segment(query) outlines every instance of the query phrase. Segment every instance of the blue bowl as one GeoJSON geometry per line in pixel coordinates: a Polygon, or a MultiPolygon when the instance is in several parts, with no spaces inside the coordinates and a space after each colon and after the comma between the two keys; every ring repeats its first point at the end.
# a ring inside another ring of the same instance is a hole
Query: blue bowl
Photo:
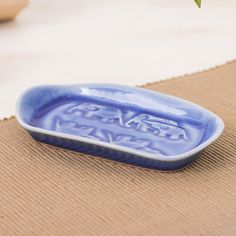
{"type": "Polygon", "coordinates": [[[164,170],[176,170],[185,167],[197,158],[201,151],[217,139],[224,129],[224,123],[218,116],[202,107],[191,102],[161,93],[139,88],[119,85],[101,84],[77,84],[75,85],[49,85],[33,87],[24,92],[17,102],[16,115],[19,124],[29,132],[33,138],[39,141],[59,147],[97,156],[129,164],[148,168],[164,170]]]}

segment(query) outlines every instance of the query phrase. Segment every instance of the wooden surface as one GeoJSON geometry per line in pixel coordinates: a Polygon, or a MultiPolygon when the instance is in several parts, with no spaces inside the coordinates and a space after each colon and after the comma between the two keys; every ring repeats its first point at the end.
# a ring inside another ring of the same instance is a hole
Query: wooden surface
{"type": "Polygon", "coordinates": [[[28,0],[0,0],[0,24],[2,21],[6,21],[11,20],[16,17],[16,16],[27,4],[28,0]]]}
{"type": "Polygon", "coordinates": [[[187,168],[181,171],[172,173],[166,173],[138,168],[52,147],[35,141],[19,126],[14,118],[0,121],[0,235],[42,236],[47,235],[67,236],[80,235],[130,235],[134,236],[149,235],[205,235],[236,236],[236,121],[236,60],[226,65],[208,71],[158,83],[150,83],[143,87],[150,89],[160,91],[179,96],[200,104],[218,114],[225,121],[225,132],[215,143],[205,150],[197,161],[187,168]]]}

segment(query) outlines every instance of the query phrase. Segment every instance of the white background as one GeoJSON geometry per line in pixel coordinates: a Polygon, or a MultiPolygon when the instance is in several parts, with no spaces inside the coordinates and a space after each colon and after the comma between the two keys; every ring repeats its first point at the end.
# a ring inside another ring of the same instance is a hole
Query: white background
{"type": "Polygon", "coordinates": [[[193,72],[224,63],[236,57],[236,0],[203,0],[202,8],[198,9],[192,0],[87,0],[30,0],[29,4],[14,21],[0,24],[0,119],[14,114],[16,99],[22,91],[31,86],[41,84],[98,82],[118,83],[132,85],[140,85],[145,83],[193,72]]]}

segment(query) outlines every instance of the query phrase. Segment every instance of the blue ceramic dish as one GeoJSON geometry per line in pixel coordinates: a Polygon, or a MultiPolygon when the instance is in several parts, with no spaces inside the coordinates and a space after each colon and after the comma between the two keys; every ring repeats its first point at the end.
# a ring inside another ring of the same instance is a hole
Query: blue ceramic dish
{"type": "Polygon", "coordinates": [[[202,107],[182,99],[160,93],[138,88],[118,85],[102,84],[80,84],[82,85],[50,86],[37,86],[26,91],[19,99],[17,105],[16,117],[21,126],[27,130],[33,138],[42,142],[64,148],[105,158],[143,167],[164,170],[178,170],[189,164],[199,156],[200,152],[217,139],[224,129],[224,123],[218,116],[202,107]]]}

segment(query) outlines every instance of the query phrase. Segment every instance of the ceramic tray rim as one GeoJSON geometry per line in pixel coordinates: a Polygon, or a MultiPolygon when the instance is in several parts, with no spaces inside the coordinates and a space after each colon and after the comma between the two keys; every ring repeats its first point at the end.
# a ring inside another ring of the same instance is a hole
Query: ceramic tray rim
{"type": "Polygon", "coordinates": [[[214,142],[222,133],[224,129],[224,122],[219,116],[205,108],[188,100],[183,99],[179,97],[174,96],[160,92],[138,87],[133,86],[129,86],[112,83],[80,83],[76,84],[57,84],[39,85],[30,87],[23,92],[18,99],[16,105],[16,118],[20,125],[25,129],[30,132],[34,132],[56,137],[59,138],[63,138],[69,140],[77,141],[108,148],[114,150],[136,155],[145,158],[153,160],[166,161],[166,162],[179,161],[187,158],[198,153],[214,142]],[[209,113],[214,116],[216,120],[217,128],[214,134],[208,139],[199,145],[192,149],[184,153],[170,156],[158,156],[158,154],[153,154],[114,144],[104,142],[104,141],[95,140],[84,137],[64,133],[56,132],[58,131],[48,130],[32,126],[23,121],[20,115],[20,108],[21,102],[24,96],[30,91],[37,88],[60,87],[66,86],[69,87],[71,86],[84,87],[92,86],[117,86],[127,88],[132,88],[141,92],[144,90],[147,92],[154,94],[158,94],[170,97],[197,107],[202,110],[209,113]]]}

